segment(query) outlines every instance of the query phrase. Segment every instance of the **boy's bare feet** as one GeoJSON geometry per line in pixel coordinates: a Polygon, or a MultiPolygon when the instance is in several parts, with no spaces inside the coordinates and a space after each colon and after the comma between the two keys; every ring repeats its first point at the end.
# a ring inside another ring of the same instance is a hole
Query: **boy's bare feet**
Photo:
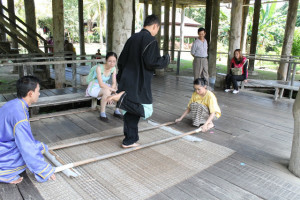
{"type": "Polygon", "coordinates": [[[20,177],[16,180],[9,183],[12,184],[17,184],[22,182],[23,178],[24,177],[20,177]]]}
{"type": "Polygon", "coordinates": [[[110,102],[111,101],[118,102],[123,94],[126,92],[124,91],[123,91],[119,93],[114,94],[116,95],[112,95],[108,97],[107,96],[107,101],[110,102]]]}
{"type": "Polygon", "coordinates": [[[125,148],[130,148],[139,146],[141,144],[135,143],[134,143],[130,145],[126,145],[122,144],[122,147],[125,148]]]}

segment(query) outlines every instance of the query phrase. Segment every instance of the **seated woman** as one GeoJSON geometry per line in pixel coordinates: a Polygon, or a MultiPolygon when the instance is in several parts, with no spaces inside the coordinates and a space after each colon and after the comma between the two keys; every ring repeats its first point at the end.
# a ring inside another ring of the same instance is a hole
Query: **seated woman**
{"type": "MultiPolygon", "coordinates": [[[[96,98],[101,99],[101,103],[100,120],[107,122],[108,120],[105,110],[107,104],[111,104],[113,102],[107,102],[107,97],[116,92],[117,88],[116,75],[116,70],[115,66],[117,62],[117,57],[116,53],[112,52],[108,52],[106,56],[106,63],[104,64],[99,64],[92,67],[87,78],[88,86],[86,93],[87,96],[91,96],[96,98]]],[[[117,108],[114,113],[114,117],[122,118],[120,111],[117,108]]]]}
{"type": "Polygon", "coordinates": [[[231,61],[230,73],[226,75],[226,87],[225,92],[228,92],[232,90],[230,90],[231,82],[233,85],[233,89],[234,87],[233,94],[237,94],[239,91],[237,81],[242,81],[247,82],[248,72],[247,68],[248,66],[248,62],[246,57],[242,56],[241,50],[240,49],[236,49],[234,52],[234,56],[231,61]]]}
{"type": "Polygon", "coordinates": [[[185,111],[180,118],[176,119],[175,122],[181,121],[190,111],[192,114],[193,125],[198,127],[202,124],[203,124],[201,127],[203,132],[205,132],[214,127],[214,125],[212,121],[220,117],[221,115],[221,111],[217,102],[217,100],[215,96],[212,92],[207,89],[207,81],[203,78],[199,78],[194,81],[194,86],[195,92],[193,93],[191,98],[188,104],[188,107],[185,111]]]}

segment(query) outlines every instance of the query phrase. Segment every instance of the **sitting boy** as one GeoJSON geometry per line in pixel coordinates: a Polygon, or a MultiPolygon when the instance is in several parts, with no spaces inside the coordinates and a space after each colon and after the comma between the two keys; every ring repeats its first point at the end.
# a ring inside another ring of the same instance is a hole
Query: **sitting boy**
{"type": "Polygon", "coordinates": [[[19,183],[24,179],[18,175],[28,168],[35,176],[38,182],[44,182],[50,179],[55,180],[55,168],[46,162],[44,160],[43,153],[48,150],[46,145],[41,142],[35,140],[32,134],[29,119],[29,106],[33,103],[37,102],[40,94],[39,91],[40,90],[39,81],[36,77],[30,76],[24,76],[17,81],[17,98],[10,101],[3,105],[0,109],[0,182],[15,184],[19,183]]]}

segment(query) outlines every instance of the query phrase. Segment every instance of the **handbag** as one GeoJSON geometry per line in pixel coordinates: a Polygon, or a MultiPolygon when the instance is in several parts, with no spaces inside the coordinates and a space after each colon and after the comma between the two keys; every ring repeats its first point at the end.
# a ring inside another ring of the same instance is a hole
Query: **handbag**
{"type": "Polygon", "coordinates": [[[231,68],[231,71],[233,75],[242,75],[242,68],[231,68]]]}

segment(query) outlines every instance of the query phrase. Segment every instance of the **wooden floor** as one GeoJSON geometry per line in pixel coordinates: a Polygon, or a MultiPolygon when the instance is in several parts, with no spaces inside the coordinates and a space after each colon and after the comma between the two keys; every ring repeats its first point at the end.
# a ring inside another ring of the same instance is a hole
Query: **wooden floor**
{"type": "MultiPolygon", "coordinates": [[[[215,93],[222,111],[222,117],[215,122],[215,128],[208,132],[194,135],[203,139],[234,150],[234,154],[193,176],[151,197],[150,199],[300,199],[300,180],[289,172],[287,168],[290,155],[293,132],[293,119],[292,112],[293,100],[284,99],[280,101],[274,101],[273,96],[249,91],[242,91],[236,95],[216,90],[215,93]]],[[[122,126],[122,120],[112,118],[112,109],[108,109],[109,123],[104,123],[98,120],[98,112],[87,112],[50,118],[31,122],[32,130],[36,139],[47,143],[51,143],[66,139],[72,138],[122,126]]],[[[154,77],[153,84],[154,113],[151,118],[157,122],[162,123],[174,120],[180,116],[185,109],[193,91],[192,84],[192,78],[184,77],[167,76],[162,78],[154,77]]],[[[0,199],[42,199],[28,178],[27,180],[17,186],[5,184],[0,184],[0,199]]],[[[183,132],[194,130],[191,124],[191,119],[188,117],[173,127],[183,132]]]]}

